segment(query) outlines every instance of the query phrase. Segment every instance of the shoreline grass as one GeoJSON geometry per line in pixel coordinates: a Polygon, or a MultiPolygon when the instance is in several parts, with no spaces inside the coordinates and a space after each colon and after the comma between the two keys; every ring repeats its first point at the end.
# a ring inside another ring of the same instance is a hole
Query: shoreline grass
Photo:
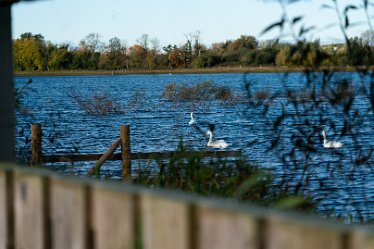
{"type": "MultiPolygon", "coordinates": [[[[274,66],[265,66],[261,67],[225,67],[203,68],[195,69],[191,68],[185,69],[174,69],[134,70],[71,70],[49,71],[15,71],[14,74],[16,76],[64,76],[87,75],[121,75],[144,74],[209,74],[232,73],[275,73],[298,72],[302,72],[307,68],[303,67],[288,67],[284,66],[280,67],[274,66]]],[[[327,69],[335,71],[345,71],[347,72],[356,71],[356,67],[344,66],[345,67],[325,68],[320,68],[319,70],[327,69]]]]}

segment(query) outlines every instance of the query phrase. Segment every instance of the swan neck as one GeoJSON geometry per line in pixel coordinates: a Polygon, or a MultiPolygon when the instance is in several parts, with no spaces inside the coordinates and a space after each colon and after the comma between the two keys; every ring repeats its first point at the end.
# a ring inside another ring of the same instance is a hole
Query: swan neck
{"type": "Polygon", "coordinates": [[[209,142],[212,142],[212,138],[213,136],[212,132],[209,132],[209,142]]]}

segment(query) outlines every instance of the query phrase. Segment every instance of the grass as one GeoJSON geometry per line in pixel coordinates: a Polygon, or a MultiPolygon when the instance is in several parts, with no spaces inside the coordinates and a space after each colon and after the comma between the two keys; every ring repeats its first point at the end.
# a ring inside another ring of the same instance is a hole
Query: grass
{"type": "MultiPolygon", "coordinates": [[[[14,74],[17,76],[56,76],[79,75],[112,75],[112,71],[116,75],[141,74],[170,74],[168,73],[177,74],[204,74],[227,73],[262,73],[285,72],[302,72],[306,69],[303,67],[273,66],[251,67],[246,67],[224,67],[204,68],[196,69],[192,68],[180,69],[160,69],[148,70],[144,69],[128,70],[72,70],[46,71],[16,71],[14,74]]],[[[347,66],[334,68],[335,71],[355,71],[355,67],[347,66]]]]}

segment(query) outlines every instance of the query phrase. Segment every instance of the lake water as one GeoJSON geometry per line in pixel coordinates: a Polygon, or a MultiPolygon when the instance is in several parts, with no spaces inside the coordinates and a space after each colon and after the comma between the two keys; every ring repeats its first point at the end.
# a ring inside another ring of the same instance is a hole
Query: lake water
{"type": "MultiPolygon", "coordinates": [[[[374,219],[374,192],[373,157],[369,154],[365,164],[355,166],[358,153],[364,155],[374,148],[372,111],[362,115],[360,126],[353,134],[347,134],[339,138],[345,145],[337,151],[323,149],[319,129],[310,139],[316,144],[315,149],[308,161],[306,170],[302,153],[296,151],[294,158],[289,157],[282,161],[281,156],[292,147],[289,142],[295,129],[311,126],[315,127],[319,124],[318,118],[310,111],[307,118],[312,123],[306,124],[304,119],[296,120],[283,120],[284,131],[276,149],[269,151],[268,149],[275,135],[272,122],[281,112],[282,96],[275,100],[267,115],[262,115],[263,107],[251,107],[247,102],[245,82],[250,83],[253,89],[275,92],[285,86],[290,89],[297,89],[303,86],[306,81],[305,75],[298,73],[284,74],[271,73],[267,74],[238,74],[134,75],[94,76],[45,76],[31,77],[33,82],[22,100],[22,107],[17,113],[17,148],[19,158],[30,156],[30,123],[42,123],[43,135],[43,154],[86,153],[103,153],[119,135],[119,125],[128,124],[131,128],[131,149],[135,152],[168,151],[175,150],[181,138],[193,149],[207,149],[207,139],[188,124],[192,110],[198,122],[205,121],[215,124],[214,136],[218,139],[225,139],[230,145],[229,150],[241,150],[249,160],[266,169],[270,169],[277,182],[287,178],[295,184],[302,178],[307,179],[308,184],[303,190],[318,202],[317,212],[324,216],[340,217],[347,222],[356,221],[361,215],[365,221],[374,219]],[[165,85],[172,83],[194,85],[203,81],[210,81],[219,85],[228,86],[235,95],[239,96],[238,100],[225,102],[213,101],[174,102],[161,98],[165,85]],[[74,95],[84,99],[104,94],[112,100],[121,111],[104,115],[89,115],[74,99],[74,95]]],[[[338,108],[333,110],[325,109],[322,114],[329,119],[324,125],[329,137],[338,138],[333,132],[344,126],[344,120],[350,119],[338,108]]],[[[65,174],[84,175],[94,162],[80,162],[73,165],[60,163],[46,166],[65,174]]],[[[109,178],[121,178],[121,162],[117,161],[104,164],[101,173],[109,178]]],[[[358,96],[353,104],[354,108],[362,110],[368,109],[369,102],[362,96],[358,96]]],[[[334,78],[348,78],[354,82],[366,83],[353,73],[337,73],[334,78]]],[[[17,87],[23,86],[30,77],[15,77],[17,87]]]]}

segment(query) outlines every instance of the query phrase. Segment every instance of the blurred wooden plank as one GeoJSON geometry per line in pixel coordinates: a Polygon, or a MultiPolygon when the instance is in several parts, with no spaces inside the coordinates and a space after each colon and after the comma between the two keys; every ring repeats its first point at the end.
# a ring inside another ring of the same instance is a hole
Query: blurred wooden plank
{"type": "Polygon", "coordinates": [[[210,207],[198,206],[196,209],[196,224],[198,233],[196,237],[197,239],[197,248],[202,249],[211,249],[209,248],[222,249],[232,248],[239,249],[255,249],[259,248],[259,244],[258,237],[259,233],[258,229],[259,227],[258,222],[254,217],[238,212],[232,212],[222,209],[217,209],[210,207]]]}
{"type": "Polygon", "coordinates": [[[134,202],[132,194],[127,194],[121,191],[110,190],[97,187],[93,187],[92,192],[92,203],[93,211],[92,216],[93,228],[95,236],[94,241],[94,248],[99,249],[131,248],[134,248],[135,242],[135,231],[134,202]]]}
{"type": "Polygon", "coordinates": [[[15,1],[5,1],[3,0],[0,5],[0,56],[1,60],[0,73],[0,142],[0,162],[16,162],[15,149],[15,110],[14,106],[15,102],[13,70],[12,36],[11,23],[11,3],[15,1]]]}
{"type": "Polygon", "coordinates": [[[361,228],[356,227],[356,229],[352,231],[349,237],[349,246],[345,248],[350,249],[373,249],[374,247],[374,230],[368,231],[370,230],[359,229],[361,228]]]}
{"type": "Polygon", "coordinates": [[[87,200],[86,189],[87,188],[83,183],[79,185],[79,182],[52,178],[50,182],[50,194],[51,230],[51,244],[53,249],[75,249],[88,248],[87,238],[88,236],[87,218],[86,214],[90,211],[86,209],[87,200]]]}
{"type": "Polygon", "coordinates": [[[6,172],[2,170],[0,170],[0,249],[7,249],[8,239],[8,222],[7,216],[8,218],[7,205],[7,201],[6,172]]]}
{"type": "Polygon", "coordinates": [[[266,238],[266,249],[317,249],[339,249],[344,248],[345,241],[344,238],[345,233],[343,231],[319,224],[314,224],[306,220],[303,223],[303,217],[301,216],[297,224],[294,220],[290,220],[273,217],[266,221],[264,238],[266,238]]]}
{"type": "Polygon", "coordinates": [[[190,225],[189,208],[189,204],[170,199],[166,199],[159,197],[153,197],[146,194],[140,195],[141,211],[141,216],[142,224],[141,224],[143,240],[143,249],[189,249],[191,241],[189,232],[190,225]]]}
{"type": "Polygon", "coordinates": [[[15,226],[15,248],[41,249],[46,247],[46,243],[47,234],[45,234],[45,220],[46,218],[44,194],[44,180],[42,176],[21,174],[15,173],[14,178],[14,204],[15,226]]]}

